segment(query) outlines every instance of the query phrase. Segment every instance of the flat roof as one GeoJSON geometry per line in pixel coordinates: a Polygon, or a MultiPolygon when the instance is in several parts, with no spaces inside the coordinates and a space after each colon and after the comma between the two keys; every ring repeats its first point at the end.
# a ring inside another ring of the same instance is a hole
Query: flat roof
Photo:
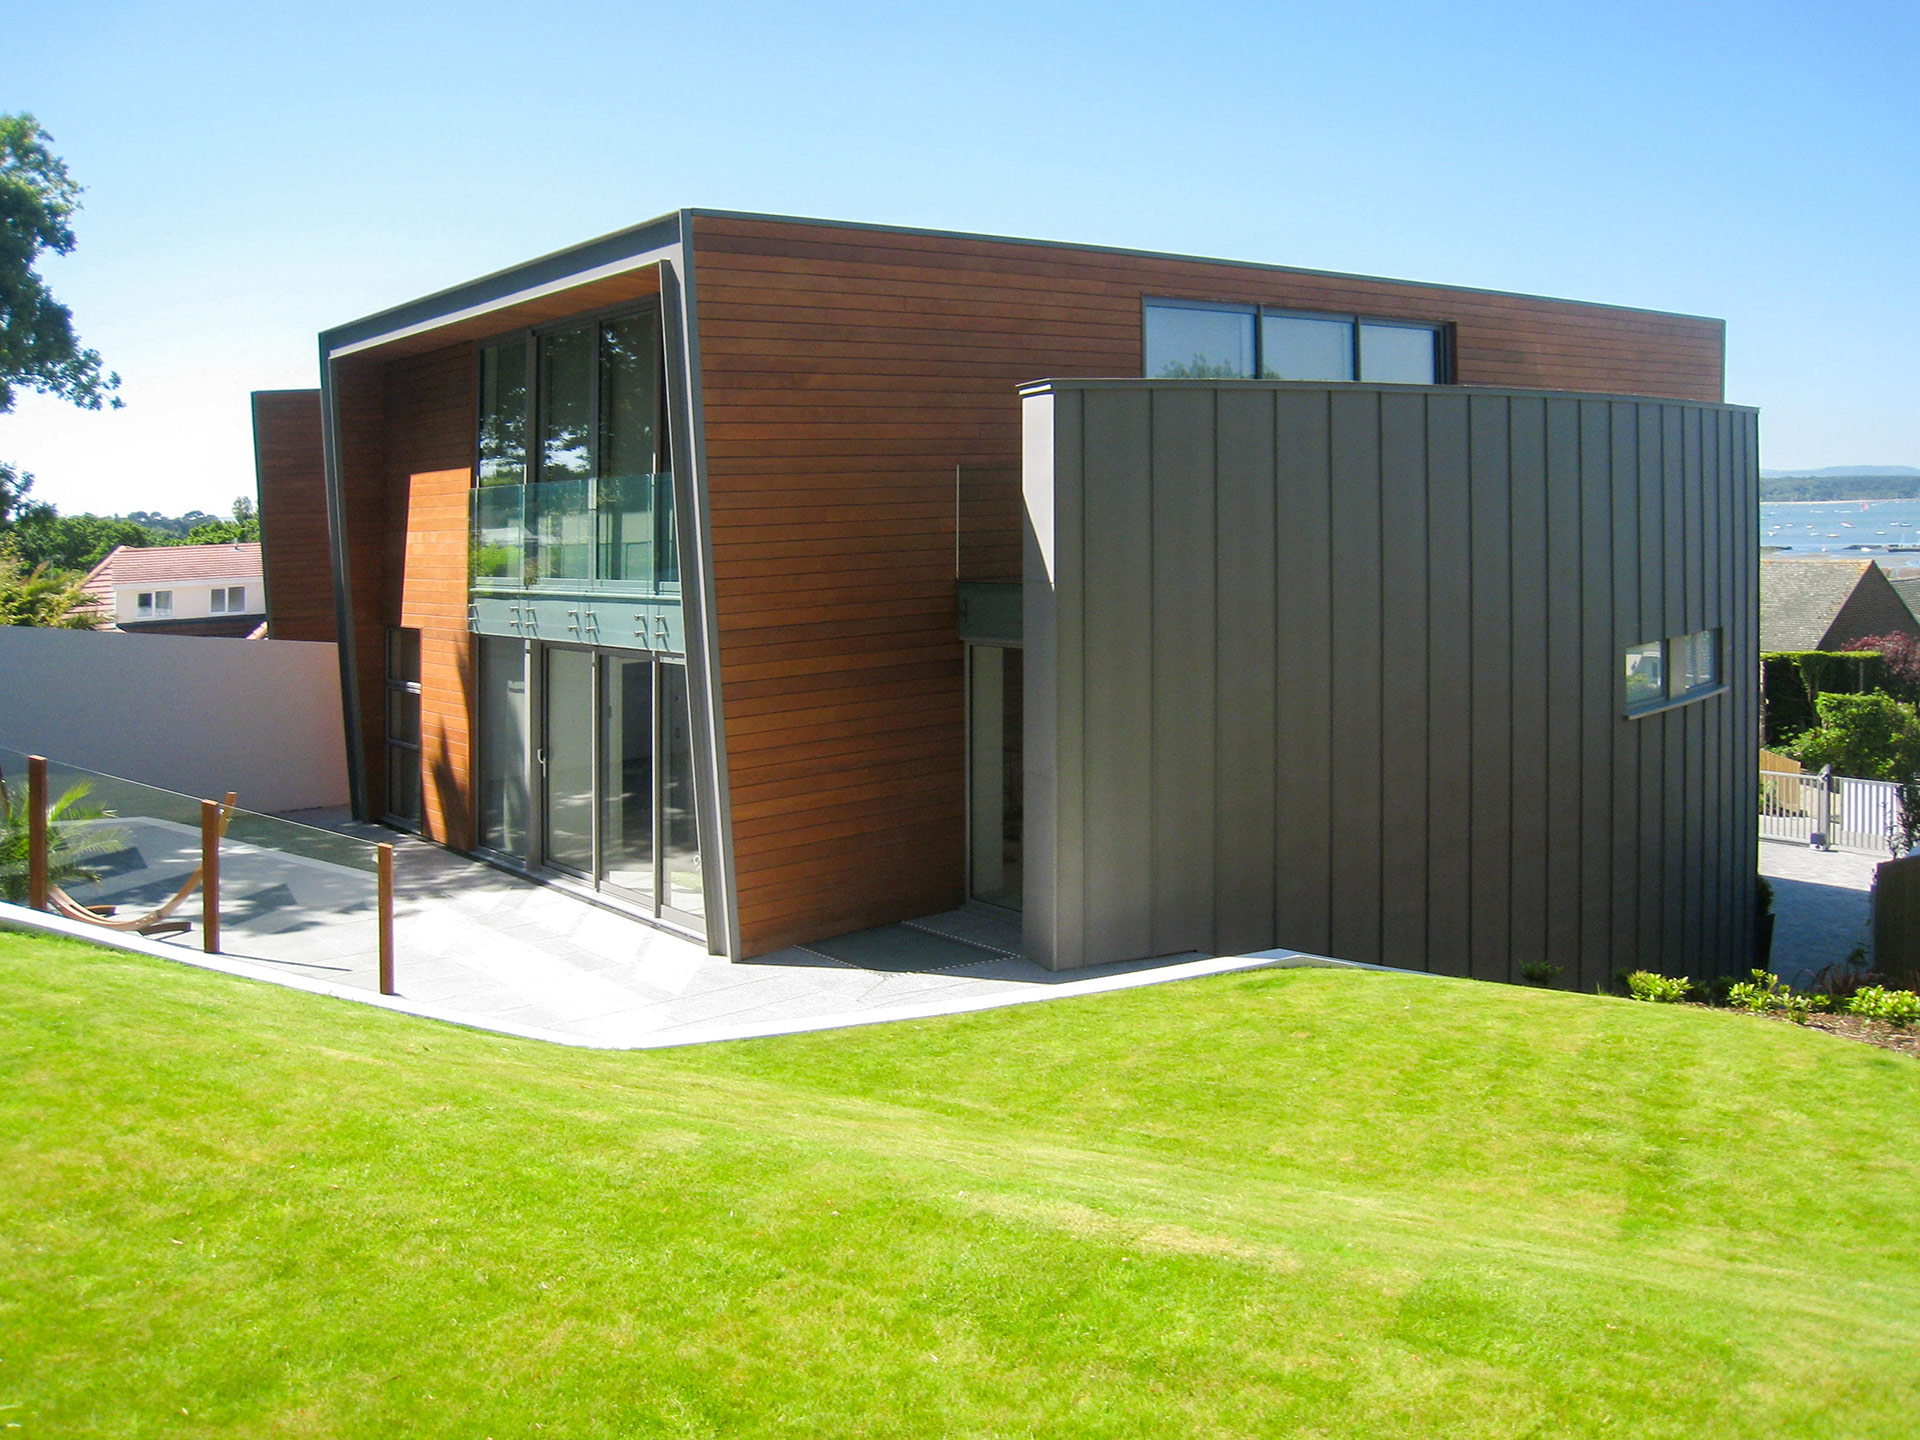
{"type": "Polygon", "coordinates": [[[1053,240],[740,211],[690,208],[676,211],[543,255],[323,331],[320,337],[323,354],[363,348],[375,341],[434,326],[460,315],[497,307],[516,297],[564,287],[576,277],[649,263],[656,253],[683,243],[694,218],[709,218],[982,242],[1097,254],[1220,265],[1266,272],[1354,280],[1368,280],[1449,292],[1582,305],[1624,312],[1719,323],[1718,317],[1429,281],[1414,281],[1279,264],[1053,240]]]}

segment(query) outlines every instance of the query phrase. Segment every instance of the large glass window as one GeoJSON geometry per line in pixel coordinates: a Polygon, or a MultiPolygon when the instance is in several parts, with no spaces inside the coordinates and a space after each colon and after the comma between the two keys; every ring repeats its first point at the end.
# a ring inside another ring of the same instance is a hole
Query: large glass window
{"type": "Polygon", "coordinates": [[[524,860],[527,853],[528,799],[526,785],[527,745],[527,688],[525,642],[495,635],[478,638],[479,686],[479,842],[482,847],[524,860]]]}
{"type": "Polygon", "coordinates": [[[1256,306],[1150,299],[1144,303],[1145,374],[1150,378],[1261,378],[1304,381],[1435,384],[1445,379],[1445,327],[1437,324],[1376,320],[1350,315],[1289,312],[1256,306]]]}
{"type": "Polygon", "coordinates": [[[483,347],[480,352],[480,409],[478,459],[478,482],[481,486],[518,485],[526,482],[527,342],[522,338],[483,347]]]}
{"type": "Polygon", "coordinates": [[[1172,378],[1246,378],[1254,375],[1256,342],[1253,311],[1232,308],[1149,302],[1146,327],[1147,375],[1172,378]]]}

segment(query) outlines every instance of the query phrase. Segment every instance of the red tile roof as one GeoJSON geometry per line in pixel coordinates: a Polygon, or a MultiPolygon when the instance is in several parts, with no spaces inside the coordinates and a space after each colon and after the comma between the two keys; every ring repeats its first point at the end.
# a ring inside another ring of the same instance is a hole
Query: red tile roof
{"type": "Polygon", "coordinates": [[[117,546],[86,576],[85,588],[96,594],[109,595],[113,587],[135,584],[163,584],[221,580],[259,582],[263,576],[260,544],[256,543],[146,547],[117,546]]]}

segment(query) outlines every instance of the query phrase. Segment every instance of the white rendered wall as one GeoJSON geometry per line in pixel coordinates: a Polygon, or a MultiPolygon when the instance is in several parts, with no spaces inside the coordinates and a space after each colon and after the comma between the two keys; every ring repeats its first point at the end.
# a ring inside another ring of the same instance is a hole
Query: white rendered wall
{"type": "Polygon", "coordinates": [[[31,753],[206,799],[233,789],[246,809],[270,812],[348,804],[336,646],[325,643],[83,631],[0,626],[0,748],[31,753]]]}
{"type": "Polygon", "coordinates": [[[189,582],[148,582],[115,586],[116,623],[127,623],[164,619],[180,620],[208,618],[216,614],[212,608],[212,593],[215,588],[244,587],[243,608],[226,614],[265,614],[264,585],[260,574],[221,580],[196,580],[189,582]],[[171,593],[172,605],[168,613],[143,615],[138,610],[138,598],[141,593],[154,594],[162,592],[171,593]]]}

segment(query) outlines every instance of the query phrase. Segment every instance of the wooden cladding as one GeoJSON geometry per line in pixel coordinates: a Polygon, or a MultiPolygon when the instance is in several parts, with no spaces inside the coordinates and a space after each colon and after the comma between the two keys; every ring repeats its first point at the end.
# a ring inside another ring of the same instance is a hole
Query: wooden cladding
{"type": "Polygon", "coordinates": [[[476,398],[474,349],[463,344],[383,363],[373,357],[339,362],[334,369],[339,446],[360,706],[360,742],[372,813],[385,814],[385,638],[390,625],[418,629],[421,637],[422,830],[427,837],[464,850],[473,847],[471,692],[474,659],[467,624],[467,517],[476,398]]]}
{"type": "Polygon", "coordinates": [[[1753,412],[1698,404],[1479,392],[1141,381],[1060,383],[1027,400],[1035,445],[1026,479],[1031,508],[1052,520],[1037,537],[1026,580],[1029,800],[1028,952],[1060,968],[1191,950],[1235,954],[1282,946],[1351,960],[1517,982],[1529,965],[1558,966],[1558,984],[1586,990],[1626,968],[1699,975],[1742,971],[1750,962],[1755,874],[1757,441],[1753,412]],[[1635,719],[1624,713],[1625,647],[1706,630],[1721,632],[1723,689],[1635,719]]]}
{"type": "Polygon", "coordinates": [[[337,636],[325,492],[319,391],[313,390],[254,392],[252,399],[258,505],[262,536],[263,577],[267,594],[269,635],[276,639],[333,642],[337,636]]]}
{"type": "Polygon", "coordinates": [[[1044,377],[1137,376],[1142,372],[1142,297],[1206,299],[1451,324],[1457,377],[1463,383],[1720,400],[1723,329],[1718,321],[1360,278],[983,239],[696,214],[692,233],[717,633],[742,943],[745,954],[959,905],[964,893],[963,680],[954,616],[955,476],[1001,479],[963,486],[962,560],[1004,571],[1018,502],[1020,383],[1044,377]]]}

